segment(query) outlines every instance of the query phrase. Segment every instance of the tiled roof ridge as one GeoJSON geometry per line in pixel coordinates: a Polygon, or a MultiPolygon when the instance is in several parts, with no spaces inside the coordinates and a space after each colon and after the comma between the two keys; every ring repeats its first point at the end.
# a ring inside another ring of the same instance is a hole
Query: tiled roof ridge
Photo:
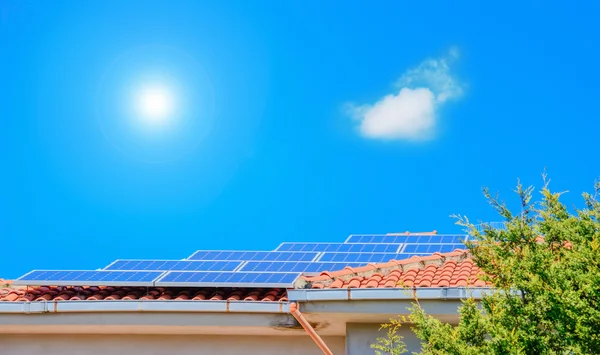
{"type": "Polygon", "coordinates": [[[8,280],[1,278],[0,279],[0,289],[3,288],[9,289],[7,288],[14,289],[21,288],[21,287],[13,285],[13,281],[12,280],[8,280]]]}
{"type": "Polygon", "coordinates": [[[225,301],[264,301],[268,302],[279,301],[287,301],[287,290],[275,288],[228,289],[204,288],[168,288],[154,287],[150,288],[133,286],[53,286],[40,286],[36,287],[6,288],[0,287],[0,302],[22,301],[27,302],[62,301],[81,301],[86,300],[95,301],[104,300],[108,301],[113,300],[162,300],[225,301]]]}
{"type": "Polygon", "coordinates": [[[422,270],[431,264],[439,268],[449,261],[453,261],[459,264],[470,258],[470,252],[466,249],[457,249],[451,252],[443,253],[437,252],[428,256],[414,256],[408,259],[394,260],[384,263],[371,263],[362,267],[347,267],[342,270],[329,272],[326,271],[317,276],[303,276],[298,279],[295,284],[295,288],[311,288],[312,283],[319,283],[325,288],[338,279],[348,281],[356,277],[370,278],[373,274],[381,274],[385,275],[394,270],[399,270],[404,273],[412,269],[422,270]]]}

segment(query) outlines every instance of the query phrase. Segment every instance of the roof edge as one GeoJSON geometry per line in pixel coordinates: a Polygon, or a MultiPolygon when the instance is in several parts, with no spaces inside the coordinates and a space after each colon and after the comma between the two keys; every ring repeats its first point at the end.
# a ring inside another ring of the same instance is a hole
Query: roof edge
{"type": "Polygon", "coordinates": [[[386,300],[409,300],[414,299],[427,300],[455,300],[471,298],[480,299],[486,294],[492,292],[492,289],[488,287],[449,287],[431,288],[368,288],[312,289],[302,289],[288,290],[288,299],[292,302],[334,301],[386,300]]]}
{"type": "Polygon", "coordinates": [[[289,313],[289,302],[285,301],[275,302],[253,301],[222,301],[212,300],[208,301],[162,300],[100,300],[94,301],[90,300],[80,301],[69,300],[65,301],[52,301],[48,302],[40,301],[29,302],[23,301],[0,302],[0,314],[7,313],[33,314],[38,313],[85,313],[108,312],[201,312],[224,313],[289,313]]]}

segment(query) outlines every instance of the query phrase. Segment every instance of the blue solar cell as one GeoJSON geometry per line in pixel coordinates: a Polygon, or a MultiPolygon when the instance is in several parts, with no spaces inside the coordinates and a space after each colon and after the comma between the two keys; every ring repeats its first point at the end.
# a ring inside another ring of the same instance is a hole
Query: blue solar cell
{"type": "Polygon", "coordinates": [[[217,261],[246,261],[250,260],[259,261],[312,261],[319,254],[316,252],[303,252],[281,251],[205,251],[199,250],[187,259],[190,260],[217,261]]]}
{"type": "Polygon", "coordinates": [[[445,253],[455,251],[453,250],[457,249],[455,244],[445,244],[447,245],[442,245],[440,252],[445,253]]]}
{"type": "Polygon", "coordinates": [[[292,287],[294,282],[301,274],[299,273],[280,273],[258,272],[201,272],[171,271],[155,282],[156,286],[213,286],[236,287],[254,287],[258,286],[265,287],[292,287]]]}
{"type": "Polygon", "coordinates": [[[239,271],[241,272],[248,271],[248,272],[252,271],[259,272],[257,271],[272,272],[316,272],[342,270],[347,266],[361,266],[365,263],[352,263],[320,262],[257,262],[251,261],[244,265],[239,271]]]}
{"type": "Polygon", "coordinates": [[[417,236],[417,243],[420,244],[426,244],[430,242],[431,236],[427,235],[423,236],[417,236]]]}
{"type": "Polygon", "coordinates": [[[324,251],[336,252],[334,251],[343,252],[350,252],[354,246],[355,245],[345,244],[334,244],[336,245],[330,244],[324,244],[324,247],[319,251],[326,252],[324,251]]]}
{"type": "Polygon", "coordinates": [[[398,245],[399,244],[375,244],[375,245],[372,251],[375,252],[386,253],[397,252],[402,248],[402,244],[398,245]]]}
{"type": "Polygon", "coordinates": [[[54,270],[35,270],[15,280],[15,284],[22,285],[67,285],[72,286],[83,285],[87,286],[102,285],[111,285],[116,286],[125,284],[129,285],[152,286],[154,280],[164,273],[161,271],[110,271],[106,270],[94,271],[54,270]]]}
{"type": "Polygon", "coordinates": [[[419,236],[414,235],[410,235],[406,237],[405,242],[408,243],[418,243],[419,241],[419,236]]]}
{"type": "Polygon", "coordinates": [[[442,239],[442,236],[438,235],[432,235],[429,240],[428,243],[441,243],[442,239]]]}
{"type": "Polygon", "coordinates": [[[428,253],[430,245],[426,244],[418,244],[415,251],[417,253],[428,253]]]}
{"type": "Polygon", "coordinates": [[[428,253],[432,254],[436,252],[441,252],[443,245],[441,244],[430,244],[429,246],[428,253]]]}
{"type": "Polygon", "coordinates": [[[424,253],[431,254],[434,252],[435,248],[436,247],[430,244],[418,244],[416,249],[416,253],[424,253]]]}
{"type": "Polygon", "coordinates": [[[416,244],[407,244],[403,251],[405,253],[415,253],[418,245],[416,244]]]}
{"type": "Polygon", "coordinates": [[[442,236],[442,238],[441,243],[450,244],[456,243],[460,243],[461,241],[459,236],[442,236]]]}
{"type": "Polygon", "coordinates": [[[381,235],[371,235],[373,236],[367,235],[362,235],[364,236],[359,236],[358,240],[360,240],[360,243],[394,243],[394,241],[392,241],[396,238],[391,238],[381,235]]]}
{"type": "Polygon", "coordinates": [[[364,239],[362,235],[351,235],[346,239],[345,243],[365,243],[364,239]]]}
{"type": "Polygon", "coordinates": [[[307,243],[303,244],[299,243],[290,243],[289,247],[290,248],[286,250],[293,251],[316,251],[317,248],[318,250],[318,244],[314,243],[307,243]]]}
{"type": "Polygon", "coordinates": [[[172,270],[203,271],[234,271],[237,267],[241,265],[242,261],[200,261],[178,260],[118,260],[105,268],[105,270],[153,270],[168,271],[172,270]]]}
{"type": "Polygon", "coordinates": [[[291,251],[291,246],[295,243],[282,243],[273,251],[291,251]]]}

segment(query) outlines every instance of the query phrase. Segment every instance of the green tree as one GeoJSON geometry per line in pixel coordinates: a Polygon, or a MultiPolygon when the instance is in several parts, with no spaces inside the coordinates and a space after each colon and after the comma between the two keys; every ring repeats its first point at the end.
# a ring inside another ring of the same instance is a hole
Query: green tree
{"type": "Polygon", "coordinates": [[[468,245],[472,258],[485,274],[482,278],[491,283],[492,291],[478,303],[472,299],[465,300],[460,309],[460,320],[457,326],[445,324],[425,313],[416,301],[408,318],[416,335],[422,342],[422,349],[418,354],[600,354],[600,203],[597,198],[600,191],[600,183],[596,183],[593,194],[583,193],[585,207],[571,211],[560,201],[561,193],[551,192],[545,175],[540,201],[533,202],[533,188],[525,188],[519,183],[516,190],[521,206],[520,211],[513,213],[504,203],[484,189],[484,195],[505,221],[505,229],[486,228],[480,233],[467,217],[457,215],[458,224],[468,227],[474,239],[468,245]]]}
{"type": "Polygon", "coordinates": [[[386,329],[386,337],[378,337],[376,343],[372,344],[370,348],[375,349],[375,355],[399,355],[408,351],[403,341],[403,336],[399,335],[399,330],[403,321],[405,321],[405,318],[398,319],[391,319],[389,323],[383,324],[379,330],[386,329]]]}

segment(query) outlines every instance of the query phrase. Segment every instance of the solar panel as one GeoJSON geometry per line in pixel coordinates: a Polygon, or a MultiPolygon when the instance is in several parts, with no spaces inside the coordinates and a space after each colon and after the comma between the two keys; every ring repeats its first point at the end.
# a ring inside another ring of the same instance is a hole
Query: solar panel
{"type": "Polygon", "coordinates": [[[257,271],[272,272],[303,272],[314,273],[326,271],[332,271],[341,270],[348,266],[355,267],[364,266],[364,263],[352,263],[320,262],[266,262],[264,261],[260,262],[250,261],[243,266],[239,271],[241,272],[248,271],[248,272],[252,271],[259,272],[257,271]]]}
{"type": "Polygon", "coordinates": [[[375,235],[351,235],[342,243],[301,243],[287,242],[280,244],[275,251],[205,250],[199,250],[185,260],[145,260],[123,259],[114,262],[99,271],[57,270],[35,270],[14,281],[18,285],[90,285],[172,286],[291,287],[296,278],[302,273],[310,273],[339,270],[347,266],[355,267],[373,263],[379,263],[409,258],[416,255],[424,256],[439,252],[443,253],[465,248],[464,241],[468,239],[468,235],[414,234],[389,234],[375,235]]]}
{"type": "Polygon", "coordinates": [[[366,243],[355,243],[351,244],[345,243],[283,243],[275,250],[280,251],[297,251],[314,252],[312,251],[321,252],[386,252],[397,253],[401,248],[403,244],[388,244],[366,243]]]}
{"type": "Polygon", "coordinates": [[[387,262],[391,260],[400,260],[409,258],[416,255],[419,256],[423,256],[430,255],[427,253],[413,253],[409,254],[403,253],[323,253],[319,259],[319,262],[339,262],[358,263],[365,266],[368,263],[376,263],[387,262]]]}
{"type": "Polygon", "coordinates": [[[156,286],[173,287],[181,286],[182,287],[188,287],[192,286],[199,287],[214,287],[218,286],[227,287],[279,287],[286,288],[293,287],[293,283],[302,273],[278,273],[256,272],[198,272],[170,271],[154,283],[156,286]]]}
{"type": "Polygon", "coordinates": [[[178,260],[118,260],[103,269],[106,270],[153,270],[168,271],[172,270],[189,271],[233,271],[243,263],[240,261],[200,261],[178,260]]]}
{"type": "Polygon", "coordinates": [[[299,252],[277,251],[221,251],[199,250],[189,257],[188,260],[198,260],[209,261],[213,260],[220,261],[313,261],[318,254],[317,252],[299,252]]]}
{"type": "Polygon", "coordinates": [[[17,285],[41,285],[64,286],[118,286],[122,285],[137,286],[153,286],[153,281],[165,272],[159,271],[106,271],[108,270],[92,271],[62,270],[34,270],[21,277],[13,282],[17,285]]]}
{"type": "Polygon", "coordinates": [[[351,235],[345,242],[350,244],[363,243],[387,243],[391,244],[398,243],[410,243],[408,244],[417,243],[421,244],[428,243],[441,243],[450,244],[463,243],[466,238],[466,235],[419,235],[417,234],[413,235],[407,234],[409,235],[351,235]]]}

